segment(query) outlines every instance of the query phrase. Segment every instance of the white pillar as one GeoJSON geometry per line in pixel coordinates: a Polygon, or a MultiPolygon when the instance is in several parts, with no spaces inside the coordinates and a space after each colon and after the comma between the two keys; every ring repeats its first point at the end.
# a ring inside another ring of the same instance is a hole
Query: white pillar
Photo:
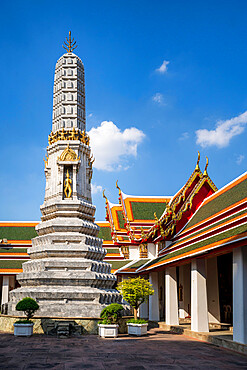
{"type": "Polygon", "coordinates": [[[233,252],[233,340],[243,344],[247,344],[247,246],[236,248],[233,252]]]}
{"type": "Polygon", "coordinates": [[[207,286],[208,308],[208,318],[210,323],[220,323],[220,313],[219,296],[218,275],[217,261],[217,257],[215,257],[207,259],[207,286]]]}
{"type": "Polygon", "coordinates": [[[139,317],[142,319],[147,319],[149,317],[148,312],[148,301],[143,303],[142,303],[139,309],[139,317]]]}
{"type": "Polygon", "coordinates": [[[9,298],[9,276],[5,276],[4,274],[3,278],[2,287],[2,294],[1,303],[2,305],[8,302],[9,298]]]}
{"type": "Polygon", "coordinates": [[[178,312],[178,305],[177,288],[176,267],[167,267],[165,271],[165,287],[166,301],[165,299],[166,305],[166,318],[165,320],[167,325],[179,325],[178,312]]]}
{"type": "Polygon", "coordinates": [[[152,287],[154,290],[154,295],[149,296],[149,320],[154,321],[158,321],[160,320],[159,313],[159,305],[158,278],[158,272],[153,272],[149,274],[149,280],[152,285],[152,287]]]}
{"type": "Polygon", "coordinates": [[[191,266],[191,330],[198,332],[209,332],[208,313],[207,294],[206,281],[206,277],[205,260],[201,259],[197,259],[192,261],[191,266]]]}

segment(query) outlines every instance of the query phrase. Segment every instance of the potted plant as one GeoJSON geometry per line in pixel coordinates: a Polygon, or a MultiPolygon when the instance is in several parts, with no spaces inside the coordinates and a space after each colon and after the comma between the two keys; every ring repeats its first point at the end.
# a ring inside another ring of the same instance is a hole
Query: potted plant
{"type": "Polygon", "coordinates": [[[124,280],[118,284],[117,288],[122,295],[124,300],[130,304],[134,311],[134,319],[132,319],[127,322],[128,330],[128,334],[133,335],[141,336],[147,334],[147,330],[148,322],[144,320],[138,319],[137,315],[138,309],[143,302],[147,301],[149,295],[153,295],[154,291],[149,281],[140,277],[135,278],[131,278],[124,280]]]}
{"type": "Polygon", "coordinates": [[[119,320],[122,316],[123,306],[114,302],[103,309],[100,316],[102,320],[100,321],[98,325],[99,329],[99,335],[104,338],[107,337],[112,337],[116,338],[118,335],[118,326],[119,328],[118,322],[119,320]]]}
{"type": "Polygon", "coordinates": [[[19,301],[16,306],[16,310],[25,312],[26,318],[27,319],[21,319],[15,322],[14,325],[14,335],[17,336],[31,336],[33,333],[33,323],[30,319],[34,316],[35,310],[36,312],[39,308],[39,307],[38,303],[33,299],[29,297],[26,297],[19,301]]]}

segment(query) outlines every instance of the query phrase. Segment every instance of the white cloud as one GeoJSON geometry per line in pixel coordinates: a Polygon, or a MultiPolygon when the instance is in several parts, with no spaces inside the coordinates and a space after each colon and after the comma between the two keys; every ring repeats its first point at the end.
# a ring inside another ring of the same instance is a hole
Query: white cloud
{"type": "Polygon", "coordinates": [[[186,132],[182,133],[182,134],[179,138],[180,141],[183,141],[188,139],[189,137],[189,133],[187,132],[186,132]]]}
{"type": "Polygon", "coordinates": [[[244,131],[247,120],[247,111],[242,114],[236,117],[234,117],[228,120],[222,121],[218,121],[214,130],[201,129],[196,131],[196,143],[200,145],[205,148],[205,147],[214,146],[221,148],[228,146],[231,139],[235,136],[240,134],[244,131]]]}
{"type": "Polygon", "coordinates": [[[91,113],[87,115],[89,116],[87,117],[91,118],[93,115],[93,113],[91,113]]]}
{"type": "Polygon", "coordinates": [[[102,192],[103,190],[102,186],[101,185],[91,184],[91,190],[92,194],[97,194],[102,192]]]}
{"type": "Polygon", "coordinates": [[[165,105],[164,98],[164,96],[160,93],[156,93],[152,98],[153,102],[154,102],[160,105],[165,105]]]}
{"type": "Polygon", "coordinates": [[[128,128],[122,131],[111,121],[103,121],[100,126],[91,129],[88,133],[90,137],[92,152],[95,158],[94,167],[99,170],[111,171],[118,170],[126,170],[128,167],[128,160],[130,156],[135,157],[137,156],[137,146],[143,141],[145,134],[140,130],[134,127],[128,128]]]}
{"type": "Polygon", "coordinates": [[[156,71],[162,74],[166,73],[168,68],[167,67],[170,62],[165,60],[164,60],[162,64],[159,68],[156,69],[156,71]]]}
{"type": "Polygon", "coordinates": [[[246,157],[244,155],[240,154],[237,159],[236,162],[239,166],[240,165],[244,159],[246,157]]]}

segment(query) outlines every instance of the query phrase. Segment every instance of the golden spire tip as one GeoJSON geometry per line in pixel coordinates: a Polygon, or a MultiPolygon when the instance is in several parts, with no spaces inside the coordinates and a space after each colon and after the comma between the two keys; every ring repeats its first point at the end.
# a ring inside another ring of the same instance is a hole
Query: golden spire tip
{"type": "Polygon", "coordinates": [[[71,53],[75,48],[76,50],[77,44],[76,46],[76,41],[74,41],[74,37],[72,40],[71,37],[71,31],[69,31],[69,40],[66,36],[66,42],[65,40],[64,45],[62,45],[65,50],[69,53],[71,53]]]}

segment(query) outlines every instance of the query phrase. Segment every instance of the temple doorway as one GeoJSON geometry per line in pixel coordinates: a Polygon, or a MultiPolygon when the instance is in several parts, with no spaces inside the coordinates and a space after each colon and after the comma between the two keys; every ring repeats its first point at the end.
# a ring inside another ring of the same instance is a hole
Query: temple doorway
{"type": "Polygon", "coordinates": [[[233,297],[233,287],[232,268],[233,258],[232,253],[228,253],[217,257],[218,270],[219,288],[220,311],[221,323],[227,323],[232,325],[233,319],[232,313],[233,297]]]}

